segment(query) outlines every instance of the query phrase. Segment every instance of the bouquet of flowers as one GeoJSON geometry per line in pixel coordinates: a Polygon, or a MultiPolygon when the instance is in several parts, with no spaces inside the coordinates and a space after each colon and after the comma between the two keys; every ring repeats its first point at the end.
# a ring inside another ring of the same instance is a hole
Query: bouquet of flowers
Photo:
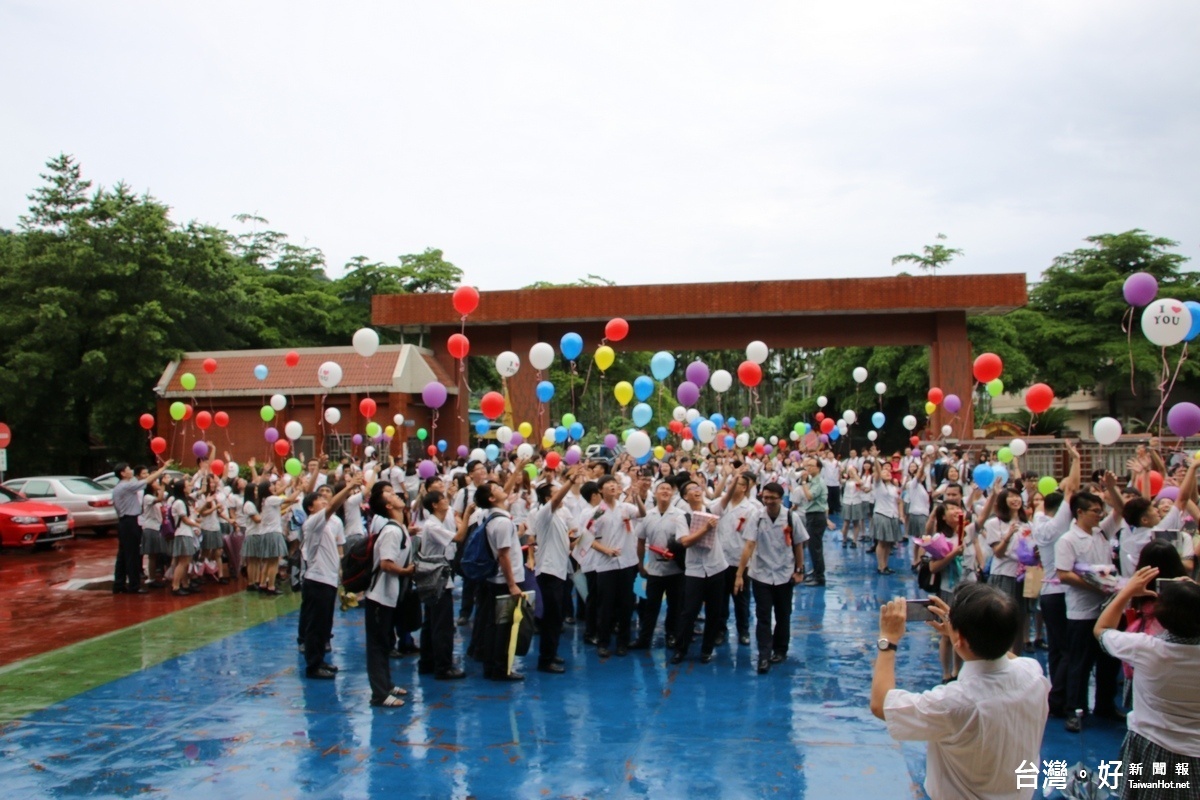
{"type": "Polygon", "coordinates": [[[1072,569],[1078,575],[1090,584],[1100,589],[1107,594],[1114,594],[1124,586],[1127,580],[1119,575],[1115,567],[1111,564],[1089,564],[1082,562],[1075,562],[1072,569]]]}
{"type": "Polygon", "coordinates": [[[924,537],[917,540],[917,544],[922,547],[929,556],[934,560],[939,560],[946,557],[954,549],[955,545],[941,533],[937,533],[930,537],[924,537]]]}

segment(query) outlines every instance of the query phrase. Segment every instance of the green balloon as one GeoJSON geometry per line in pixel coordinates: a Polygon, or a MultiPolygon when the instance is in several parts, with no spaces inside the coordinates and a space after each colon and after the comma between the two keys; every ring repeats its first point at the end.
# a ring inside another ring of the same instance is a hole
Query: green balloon
{"type": "Polygon", "coordinates": [[[285,463],[285,469],[288,474],[294,476],[299,476],[303,469],[301,462],[295,458],[289,458],[285,463]]]}
{"type": "Polygon", "coordinates": [[[180,378],[180,382],[183,388],[190,391],[194,389],[196,385],[196,380],[195,375],[189,372],[187,373],[183,373],[180,378]]]}
{"type": "Polygon", "coordinates": [[[1010,448],[1008,447],[1002,447],[997,452],[997,457],[1000,462],[1005,463],[1009,463],[1013,460],[1014,456],[1010,448]]]}
{"type": "Polygon", "coordinates": [[[525,473],[528,475],[531,480],[535,480],[538,476],[538,472],[536,466],[532,464],[527,464],[524,468],[525,473]]]}
{"type": "Polygon", "coordinates": [[[1055,478],[1048,476],[1043,476],[1038,482],[1038,491],[1044,496],[1052,493],[1056,491],[1058,487],[1058,483],[1055,478]]]}
{"type": "Polygon", "coordinates": [[[577,420],[574,414],[569,412],[562,415],[561,422],[562,426],[566,428],[570,428],[577,420]]]}
{"type": "Polygon", "coordinates": [[[419,428],[417,432],[417,437],[420,441],[424,441],[428,436],[427,430],[423,428],[419,428]]]}
{"type": "Polygon", "coordinates": [[[793,428],[794,431],[799,434],[803,434],[805,427],[805,423],[801,422],[796,422],[793,428]]]}
{"type": "Polygon", "coordinates": [[[263,405],[260,411],[260,416],[264,422],[268,422],[274,419],[275,415],[275,410],[269,405],[263,405]]]}
{"type": "Polygon", "coordinates": [[[622,441],[627,441],[629,437],[634,431],[634,429],[625,429],[622,433],[622,441]]]}
{"type": "Polygon", "coordinates": [[[377,422],[371,421],[373,422],[368,422],[365,429],[368,436],[373,438],[377,436],[381,433],[381,427],[377,422]]]}
{"type": "Polygon", "coordinates": [[[986,384],[986,390],[991,397],[997,397],[1004,392],[1004,385],[1002,379],[996,378],[986,384]]]}
{"type": "Polygon", "coordinates": [[[185,403],[178,401],[172,403],[169,409],[169,413],[172,419],[176,421],[181,421],[186,413],[185,403]]]}

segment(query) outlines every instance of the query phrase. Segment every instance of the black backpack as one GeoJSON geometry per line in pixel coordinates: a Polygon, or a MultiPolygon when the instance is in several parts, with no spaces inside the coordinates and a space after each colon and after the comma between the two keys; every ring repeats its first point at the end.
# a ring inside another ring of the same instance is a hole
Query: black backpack
{"type": "MultiPolygon", "coordinates": [[[[686,570],[687,549],[676,536],[671,536],[668,540],[666,549],[670,552],[672,559],[682,570],[686,570]]],[[[687,526],[690,534],[692,519],[692,512],[683,512],[687,522],[687,526]]]]}
{"type": "MultiPolygon", "coordinates": [[[[359,538],[345,552],[342,559],[342,585],[347,592],[357,593],[367,590],[371,585],[375,576],[374,559],[374,547],[382,528],[377,532],[359,538]]],[[[394,522],[388,522],[383,527],[393,525],[400,531],[402,539],[402,548],[404,545],[404,533],[402,528],[394,522]]]]}

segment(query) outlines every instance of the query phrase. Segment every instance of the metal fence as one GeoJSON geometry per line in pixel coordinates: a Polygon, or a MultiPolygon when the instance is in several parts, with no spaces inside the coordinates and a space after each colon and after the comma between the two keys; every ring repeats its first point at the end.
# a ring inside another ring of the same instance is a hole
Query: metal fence
{"type": "MultiPolygon", "coordinates": [[[[1080,454],[1082,474],[1085,478],[1096,470],[1110,470],[1120,477],[1128,473],[1127,462],[1136,456],[1138,447],[1146,444],[1147,440],[1130,438],[1105,447],[1094,442],[1073,441],[1080,454]]],[[[1069,466],[1069,457],[1064,446],[1066,439],[1030,437],[1025,439],[1028,445],[1027,453],[1018,460],[1023,471],[1033,471],[1040,475],[1050,475],[1061,478],[1066,474],[1069,466]]],[[[1190,457],[1200,449],[1200,438],[1184,439],[1162,439],[1160,450],[1168,464],[1176,451],[1190,457]]],[[[992,453],[1009,443],[1003,439],[988,439],[984,440],[963,440],[957,444],[976,453],[984,449],[992,453]]]]}

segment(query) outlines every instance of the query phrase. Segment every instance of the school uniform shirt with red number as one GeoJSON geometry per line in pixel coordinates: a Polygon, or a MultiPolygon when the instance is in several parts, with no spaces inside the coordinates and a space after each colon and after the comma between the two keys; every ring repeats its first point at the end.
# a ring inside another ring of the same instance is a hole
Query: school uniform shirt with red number
{"type": "Polygon", "coordinates": [[[727,563],[731,566],[739,565],[744,542],[746,526],[758,508],[747,496],[738,504],[726,506],[723,500],[717,502],[712,508],[712,512],[721,516],[717,526],[717,535],[727,563]]]}
{"type": "Polygon", "coordinates": [[[617,503],[612,509],[602,503],[592,512],[601,511],[600,517],[590,520],[589,528],[595,540],[608,549],[620,549],[620,554],[614,557],[596,551],[596,572],[602,572],[616,570],[638,565],[638,561],[636,549],[637,539],[633,524],[638,514],[637,506],[627,503],[617,503]]]}
{"type": "Polygon", "coordinates": [[[749,577],[764,584],[781,585],[790,582],[797,568],[794,547],[808,540],[809,536],[800,516],[781,507],[774,521],[764,507],[750,517],[743,534],[745,541],[755,541],[756,545],[747,570],[749,577]]]}

